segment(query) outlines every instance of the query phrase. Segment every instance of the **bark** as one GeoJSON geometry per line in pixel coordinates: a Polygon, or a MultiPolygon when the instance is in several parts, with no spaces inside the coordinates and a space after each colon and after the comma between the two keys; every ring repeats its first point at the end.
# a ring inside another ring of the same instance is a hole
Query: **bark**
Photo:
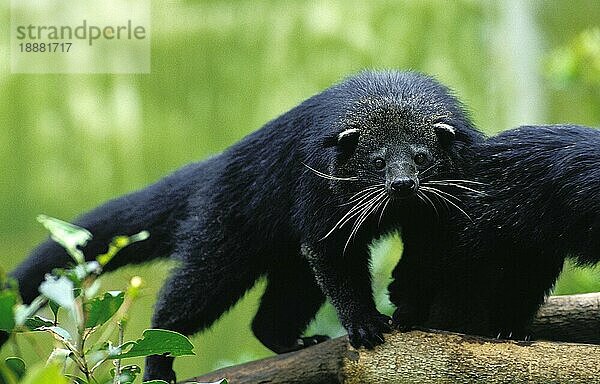
{"type": "Polygon", "coordinates": [[[533,333],[538,338],[552,341],[519,342],[490,339],[447,332],[417,330],[405,333],[396,332],[386,337],[386,343],[372,350],[356,350],[349,345],[346,336],[302,350],[219,370],[193,379],[203,383],[225,378],[231,383],[446,383],[474,382],[489,383],[526,382],[553,383],[589,383],[600,382],[600,346],[595,344],[600,344],[600,293],[551,297],[540,311],[533,325],[533,333]]]}
{"type": "Polygon", "coordinates": [[[539,310],[532,327],[532,334],[539,340],[547,340],[580,343],[585,343],[600,344],[600,293],[583,294],[564,296],[552,296],[547,301],[539,310]]]}

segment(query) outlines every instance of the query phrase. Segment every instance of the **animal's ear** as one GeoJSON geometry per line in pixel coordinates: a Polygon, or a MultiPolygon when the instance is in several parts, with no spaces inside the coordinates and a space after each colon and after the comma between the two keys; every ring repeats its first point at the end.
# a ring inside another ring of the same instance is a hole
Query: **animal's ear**
{"type": "Polygon", "coordinates": [[[447,145],[456,139],[457,133],[456,128],[448,124],[442,122],[438,122],[433,126],[437,136],[440,141],[443,145],[447,145]]]}
{"type": "Polygon", "coordinates": [[[324,142],[324,147],[338,147],[341,151],[346,152],[353,151],[356,147],[360,134],[359,130],[356,128],[349,128],[336,135],[326,138],[324,142]]]}

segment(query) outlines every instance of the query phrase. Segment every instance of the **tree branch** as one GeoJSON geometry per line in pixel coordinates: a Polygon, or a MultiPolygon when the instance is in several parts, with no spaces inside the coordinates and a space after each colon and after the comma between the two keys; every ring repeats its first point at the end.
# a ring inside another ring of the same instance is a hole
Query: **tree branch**
{"type": "Polygon", "coordinates": [[[532,332],[537,340],[546,340],[579,343],[600,344],[600,292],[593,293],[563,296],[553,296],[548,299],[544,305],[540,308],[532,326],[532,332]]]}
{"type": "Polygon", "coordinates": [[[396,383],[477,382],[494,383],[517,382],[553,382],[590,383],[600,377],[600,346],[591,344],[600,344],[600,293],[551,297],[539,312],[533,325],[533,333],[539,339],[585,343],[581,344],[543,341],[526,342],[504,341],[439,331],[428,331],[417,330],[406,333],[396,332],[386,337],[386,343],[372,350],[356,350],[349,345],[345,336],[302,350],[219,370],[196,378],[200,382],[215,381],[224,377],[235,383],[372,383],[391,382],[396,383]]]}

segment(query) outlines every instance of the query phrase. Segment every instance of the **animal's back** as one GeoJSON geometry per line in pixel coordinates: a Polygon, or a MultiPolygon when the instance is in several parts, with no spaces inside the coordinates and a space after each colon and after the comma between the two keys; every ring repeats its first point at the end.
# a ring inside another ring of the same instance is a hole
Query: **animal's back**
{"type": "Polygon", "coordinates": [[[590,128],[571,125],[527,126],[507,131],[489,139],[475,150],[477,159],[474,163],[473,174],[474,178],[486,184],[487,195],[482,198],[478,197],[474,209],[475,225],[482,231],[492,232],[505,239],[512,239],[514,244],[525,246],[554,247],[558,253],[580,257],[580,261],[599,260],[597,241],[592,235],[599,233],[600,203],[600,131],[590,128]]]}

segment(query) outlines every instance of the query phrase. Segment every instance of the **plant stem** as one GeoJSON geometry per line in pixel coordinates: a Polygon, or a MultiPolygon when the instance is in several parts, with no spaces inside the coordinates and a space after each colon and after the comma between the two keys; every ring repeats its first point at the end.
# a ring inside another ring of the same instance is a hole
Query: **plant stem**
{"type": "Polygon", "coordinates": [[[57,339],[58,341],[62,343],[62,345],[66,347],[72,354],[70,357],[76,364],[78,368],[81,372],[85,372],[86,368],[84,363],[81,359],[76,347],[75,347],[69,342],[65,340],[57,339]]]}
{"type": "Polygon", "coordinates": [[[80,357],[81,363],[80,369],[84,374],[88,383],[90,383],[91,377],[89,369],[85,355],[85,348],[86,334],[84,310],[85,288],[85,284],[82,284],[80,296],[76,301],[75,309],[78,325],[77,327],[78,331],[77,349],[75,353],[80,357]]]}
{"type": "Polygon", "coordinates": [[[16,335],[15,333],[11,333],[9,336],[10,340],[11,340],[11,344],[13,351],[14,354],[18,357],[22,359],[23,357],[22,352],[18,343],[16,339],[16,335]]]}
{"type": "MultiPolygon", "coordinates": [[[[115,363],[115,372],[114,377],[113,384],[120,384],[121,363],[121,359],[117,359],[115,363]]],[[[123,324],[122,319],[117,322],[118,328],[118,344],[119,346],[123,344],[124,340],[124,328],[123,324]]]]}
{"type": "Polygon", "coordinates": [[[89,383],[91,378],[89,371],[87,362],[85,357],[84,348],[85,339],[80,334],[78,349],[77,353],[79,353],[81,359],[82,365],[81,369],[84,374],[86,377],[87,382],[89,383]]]}

